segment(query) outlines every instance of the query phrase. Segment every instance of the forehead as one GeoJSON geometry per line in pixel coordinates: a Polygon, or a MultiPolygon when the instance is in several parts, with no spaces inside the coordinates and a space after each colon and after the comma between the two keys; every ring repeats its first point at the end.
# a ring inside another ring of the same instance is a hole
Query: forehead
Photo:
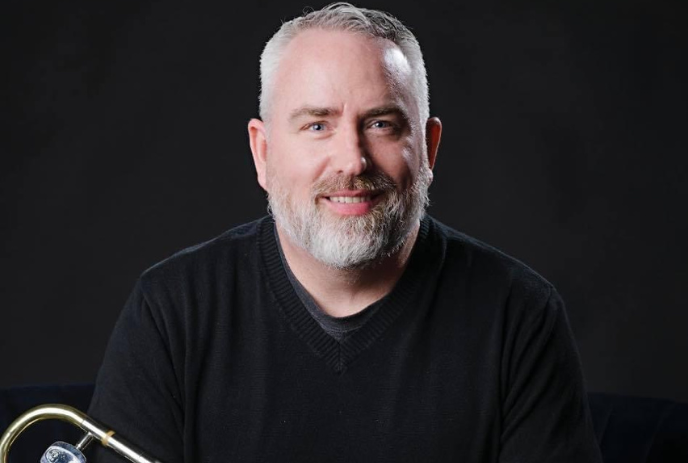
{"type": "Polygon", "coordinates": [[[388,40],[370,37],[357,33],[315,29],[301,32],[286,46],[275,76],[274,85],[275,107],[287,110],[290,106],[307,104],[315,106],[374,105],[388,103],[392,100],[409,100],[412,93],[411,79],[412,73],[408,60],[396,44],[388,40]]]}

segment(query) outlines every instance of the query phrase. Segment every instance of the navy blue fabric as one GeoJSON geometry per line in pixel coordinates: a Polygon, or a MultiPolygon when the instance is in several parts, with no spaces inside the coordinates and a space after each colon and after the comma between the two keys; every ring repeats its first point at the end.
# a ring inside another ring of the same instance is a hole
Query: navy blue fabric
{"type": "MultiPolygon", "coordinates": [[[[670,400],[632,397],[609,394],[589,393],[589,401],[597,439],[600,445],[605,463],[688,463],[688,404],[674,402],[670,400]]],[[[88,408],[93,390],[93,384],[77,385],[18,387],[0,391],[0,430],[5,430],[13,420],[22,413],[35,406],[47,403],[64,403],[84,411],[88,408]]],[[[54,441],[59,440],[76,443],[81,435],[81,431],[68,424],[52,420],[34,424],[16,440],[10,453],[9,463],[21,463],[38,462],[43,451],[54,441]]],[[[146,443],[136,443],[143,448],[146,443]]]]}
{"type": "Polygon", "coordinates": [[[679,403],[669,400],[631,397],[608,394],[595,393],[589,395],[589,402],[597,439],[601,449],[605,463],[657,463],[688,462],[688,404],[679,403]]]}

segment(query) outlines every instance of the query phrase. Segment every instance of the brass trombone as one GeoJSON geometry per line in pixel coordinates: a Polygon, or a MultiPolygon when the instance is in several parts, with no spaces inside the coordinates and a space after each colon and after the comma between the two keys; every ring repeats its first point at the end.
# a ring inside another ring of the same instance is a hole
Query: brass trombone
{"type": "Polygon", "coordinates": [[[9,450],[14,441],[26,428],[39,421],[50,419],[56,419],[68,422],[82,429],[86,433],[75,446],[62,442],[56,442],[47,449],[40,462],[53,463],[86,462],[85,458],[81,452],[94,440],[99,440],[102,445],[115,451],[133,463],[162,463],[157,460],[150,458],[134,446],[122,439],[115,436],[115,432],[108,429],[78,410],[66,405],[58,404],[46,404],[34,408],[21,415],[9,426],[0,439],[0,463],[7,463],[9,450]]]}

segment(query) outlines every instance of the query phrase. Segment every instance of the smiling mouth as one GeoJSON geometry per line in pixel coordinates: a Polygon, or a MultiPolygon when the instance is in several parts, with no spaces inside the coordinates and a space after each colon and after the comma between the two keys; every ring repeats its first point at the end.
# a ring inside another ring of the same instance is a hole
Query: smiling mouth
{"type": "Polygon", "coordinates": [[[331,196],[326,198],[335,203],[357,203],[368,202],[372,201],[373,196],[331,196]]]}
{"type": "Polygon", "coordinates": [[[380,190],[363,189],[357,190],[342,190],[336,191],[320,196],[322,202],[333,214],[344,216],[362,216],[371,212],[377,207],[385,196],[385,192],[380,190]]]}

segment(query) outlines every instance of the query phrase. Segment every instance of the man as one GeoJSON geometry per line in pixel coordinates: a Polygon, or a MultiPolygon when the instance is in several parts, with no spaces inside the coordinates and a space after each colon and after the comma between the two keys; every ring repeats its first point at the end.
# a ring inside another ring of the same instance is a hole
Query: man
{"type": "MultiPolygon", "coordinates": [[[[90,413],[164,462],[282,461],[600,462],[588,414],[579,363],[560,298],[552,286],[526,266],[423,215],[441,133],[440,119],[429,117],[427,85],[421,51],[413,35],[395,19],[383,13],[339,3],[284,24],[266,46],[261,61],[261,118],[249,121],[249,137],[259,183],[267,191],[272,217],[238,227],[211,241],[182,252],[143,273],[116,326],[99,377],[90,413]]],[[[100,453],[101,461],[116,461],[100,453]]]]}

